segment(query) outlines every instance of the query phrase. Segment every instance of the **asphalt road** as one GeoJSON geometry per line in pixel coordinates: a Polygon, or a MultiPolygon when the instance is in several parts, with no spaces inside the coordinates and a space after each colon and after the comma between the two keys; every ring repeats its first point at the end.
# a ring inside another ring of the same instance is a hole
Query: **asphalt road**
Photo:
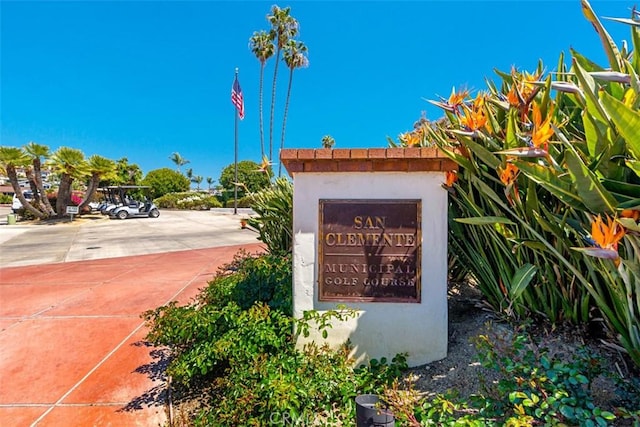
{"type": "Polygon", "coordinates": [[[250,229],[241,229],[239,219],[250,214],[249,210],[239,209],[237,214],[233,214],[233,209],[216,209],[209,211],[189,211],[161,210],[160,218],[135,218],[123,220],[110,219],[99,214],[74,218],[73,222],[69,218],[54,223],[18,222],[14,225],[8,225],[7,216],[11,211],[9,206],[0,206],[0,267],[10,267],[76,261],[197,249],[252,243],[257,243],[257,232],[250,229]]]}

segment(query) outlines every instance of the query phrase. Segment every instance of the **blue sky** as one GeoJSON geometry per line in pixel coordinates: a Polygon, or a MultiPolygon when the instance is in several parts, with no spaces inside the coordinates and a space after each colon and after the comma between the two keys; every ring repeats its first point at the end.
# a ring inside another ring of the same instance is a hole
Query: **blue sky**
{"type": "MultiPolygon", "coordinates": [[[[387,146],[386,136],[394,137],[410,128],[424,112],[429,120],[441,117],[440,111],[424,100],[449,95],[453,86],[480,90],[485,88],[484,78],[496,79],[493,69],[509,71],[512,66],[532,72],[540,58],[552,72],[562,51],[568,55],[570,46],[603,66],[607,64],[597,34],[582,15],[579,0],[553,1],[300,1],[296,2],[194,1],[102,1],[38,2],[1,0],[0,5],[0,143],[4,146],[22,146],[32,140],[56,149],[62,145],[81,149],[87,156],[97,154],[116,160],[124,156],[147,172],[162,167],[176,167],[168,158],[176,151],[190,161],[194,174],[219,180],[221,169],[234,162],[234,109],[229,98],[236,66],[245,99],[245,119],[239,123],[239,160],[260,161],[258,104],[259,64],[247,46],[252,32],[268,28],[266,17],[272,4],[291,7],[292,14],[300,23],[300,38],[309,48],[309,67],[294,72],[285,143],[286,148],[320,148],[323,135],[334,136],[337,148],[387,146]]],[[[281,65],[277,86],[274,144],[279,147],[288,70],[281,65]]],[[[599,16],[629,17],[632,1],[591,1],[599,16]]],[[[268,145],[269,105],[274,62],[270,60],[265,71],[265,130],[268,145]]],[[[606,21],[605,26],[618,44],[630,38],[628,26],[606,21]]]]}

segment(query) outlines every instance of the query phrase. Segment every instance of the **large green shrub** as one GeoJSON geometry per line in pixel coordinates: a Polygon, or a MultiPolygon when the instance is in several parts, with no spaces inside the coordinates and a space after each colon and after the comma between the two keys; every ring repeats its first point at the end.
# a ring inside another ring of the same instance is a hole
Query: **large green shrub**
{"type": "Polygon", "coordinates": [[[292,262],[290,254],[281,255],[267,254],[257,257],[251,256],[242,250],[228,267],[235,274],[220,275],[210,285],[203,289],[200,295],[200,303],[219,306],[234,302],[242,309],[248,309],[257,302],[265,303],[271,308],[280,311],[291,316],[292,310],[292,262]]]}
{"type": "Polygon", "coordinates": [[[291,258],[271,255],[250,256],[244,252],[217,274],[192,305],[180,306],[174,303],[150,311],[144,314],[150,328],[147,339],[155,345],[169,346],[172,356],[167,371],[176,385],[183,388],[196,388],[198,395],[204,395],[203,384],[210,384],[206,391],[207,397],[194,421],[196,425],[237,426],[242,425],[268,425],[278,419],[298,420],[308,426],[303,420],[321,421],[324,426],[354,420],[354,398],[359,393],[378,393],[400,375],[407,365],[403,356],[398,356],[392,363],[372,361],[371,365],[353,369],[347,346],[336,350],[310,344],[301,349],[296,348],[294,329],[304,334],[313,324],[326,325],[331,317],[338,321],[352,315],[352,311],[331,311],[321,314],[309,311],[303,320],[290,317],[291,305],[291,258]]]}
{"type": "MultiPolygon", "coordinates": [[[[240,208],[250,208],[251,206],[251,201],[252,201],[250,196],[244,196],[237,199],[237,207],[240,208]]],[[[234,208],[236,205],[236,201],[232,196],[229,200],[229,197],[224,203],[224,207],[229,208],[234,208]]]]}
{"type": "Polygon", "coordinates": [[[163,168],[149,171],[142,181],[142,185],[149,186],[151,187],[151,198],[155,199],[163,196],[169,193],[185,192],[189,190],[190,182],[187,177],[178,172],[168,168],[163,168]]]}

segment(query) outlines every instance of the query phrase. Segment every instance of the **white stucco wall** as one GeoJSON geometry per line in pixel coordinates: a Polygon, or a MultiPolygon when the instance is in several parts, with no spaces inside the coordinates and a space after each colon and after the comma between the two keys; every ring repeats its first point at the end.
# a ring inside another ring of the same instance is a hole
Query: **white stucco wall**
{"type": "MultiPolygon", "coordinates": [[[[294,316],[301,317],[305,311],[314,309],[321,311],[334,309],[338,303],[318,301],[317,289],[319,206],[319,199],[420,199],[422,203],[422,222],[421,303],[372,303],[350,302],[345,305],[358,310],[357,318],[333,324],[326,341],[334,347],[350,339],[354,349],[353,353],[357,364],[375,358],[385,357],[389,360],[398,353],[408,353],[409,366],[417,366],[447,357],[447,193],[441,186],[444,181],[444,172],[378,172],[373,173],[299,173],[294,175],[294,216],[293,271],[294,285],[293,296],[294,316]]],[[[313,334],[307,338],[300,337],[299,346],[310,340],[320,343],[324,341],[319,334],[313,334]]]]}

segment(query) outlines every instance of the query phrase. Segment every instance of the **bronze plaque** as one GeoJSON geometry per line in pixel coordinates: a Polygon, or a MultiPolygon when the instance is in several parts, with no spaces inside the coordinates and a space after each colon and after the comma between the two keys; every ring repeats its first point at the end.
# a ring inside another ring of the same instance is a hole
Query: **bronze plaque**
{"type": "Polygon", "coordinates": [[[320,208],[318,282],[320,301],[399,302],[410,303],[420,303],[421,229],[421,200],[400,200],[384,199],[382,200],[320,200],[320,208]]]}

